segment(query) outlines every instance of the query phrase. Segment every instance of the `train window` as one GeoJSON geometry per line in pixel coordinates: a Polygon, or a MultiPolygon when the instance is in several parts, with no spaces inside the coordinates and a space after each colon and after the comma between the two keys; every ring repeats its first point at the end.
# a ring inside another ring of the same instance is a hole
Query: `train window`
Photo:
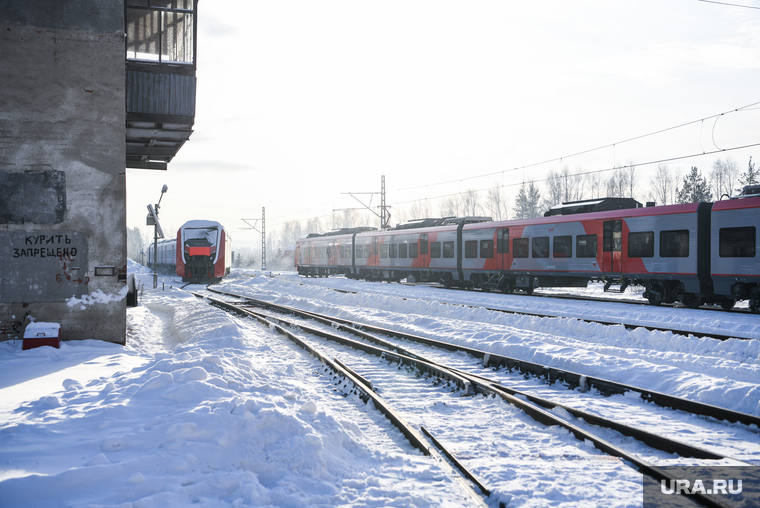
{"type": "Polygon", "coordinates": [[[501,229],[497,231],[497,254],[504,254],[509,252],[509,229],[501,229]]]}
{"type": "Polygon", "coordinates": [[[550,240],[548,236],[546,237],[534,237],[532,244],[532,258],[549,258],[549,248],[550,240]]]}
{"type": "Polygon", "coordinates": [[[689,257],[689,230],[675,230],[673,231],[660,231],[660,257],[689,257]]]}
{"type": "Polygon", "coordinates": [[[445,241],[447,242],[443,242],[443,258],[454,258],[455,251],[454,246],[454,242],[452,241],[445,241]]]}
{"type": "Polygon", "coordinates": [[[388,245],[384,244],[383,243],[380,247],[380,257],[383,258],[388,258],[389,256],[389,250],[388,245]]]}
{"type": "Polygon", "coordinates": [[[578,235],[576,238],[576,254],[578,258],[595,258],[597,255],[597,235],[578,235]]]}
{"type": "Polygon", "coordinates": [[[364,258],[364,250],[362,246],[356,246],[356,258],[359,259],[364,258]]]}
{"type": "Polygon", "coordinates": [[[477,252],[478,242],[474,240],[465,242],[465,258],[477,258],[477,252]]]}
{"type": "Polygon", "coordinates": [[[401,258],[407,258],[407,254],[408,248],[406,243],[404,243],[398,245],[398,257],[401,258]]]}
{"type": "Polygon", "coordinates": [[[654,232],[650,231],[648,232],[631,232],[628,236],[628,257],[654,257],[654,232]]]}
{"type": "Polygon", "coordinates": [[[493,240],[480,240],[480,258],[493,258],[494,254],[494,244],[493,240]]]}
{"type": "Polygon", "coordinates": [[[756,227],[751,227],[721,228],[719,231],[719,253],[720,257],[755,257],[756,253],[756,227]]]}
{"type": "Polygon", "coordinates": [[[431,258],[440,258],[441,256],[441,243],[439,242],[431,242],[430,245],[430,254],[431,258]]]}
{"type": "Polygon", "coordinates": [[[568,235],[566,236],[555,236],[553,240],[553,258],[572,258],[572,236],[568,235]]]}
{"type": "Polygon", "coordinates": [[[390,258],[397,258],[398,256],[398,244],[390,244],[389,249],[390,258]]]}
{"type": "Polygon", "coordinates": [[[513,240],[513,258],[527,258],[529,250],[528,251],[529,242],[529,238],[517,238],[513,240]]]}
{"type": "Polygon", "coordinates": [[[417,258],[418,256],[418,245],[415,243],[410,243],[408,246],[408,257],[411,258],[417,258]]]}
{"type": "MultiPolygon", "coordinates": [[[[428,235],[426,234],[421,234],[420,237],[420,241],[419,250],[420,254],[424,255],[428,254],[428,235]]],[[[416,257],[418,256],[413,256],[416,257]]]]}
{"type": "Polygon", "coordinates": [[[351,245],[345,245],[344,248],[344,257],[347,258],[351,258],[351,245]]]}

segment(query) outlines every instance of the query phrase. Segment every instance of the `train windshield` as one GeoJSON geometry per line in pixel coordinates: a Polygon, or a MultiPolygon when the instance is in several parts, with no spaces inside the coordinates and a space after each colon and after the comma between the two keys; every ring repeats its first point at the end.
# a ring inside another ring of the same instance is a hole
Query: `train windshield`
{"type": "Polygon", "coordinates": [[[218,237],[219,231],[215,228],[185,228],[184,231],[185,244],[192,246],[210,246],[218,244],[218,237]]]}

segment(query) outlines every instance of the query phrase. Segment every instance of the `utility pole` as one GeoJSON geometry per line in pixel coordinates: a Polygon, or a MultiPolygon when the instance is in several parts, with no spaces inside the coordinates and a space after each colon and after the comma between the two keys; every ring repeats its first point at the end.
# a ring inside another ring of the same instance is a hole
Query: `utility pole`
{"type": "Polygon", "coordinates": [[[251,227],[247,229],[251,229],[260,233],[262,237],[262,264],[261,269],[262,271],[266,270],[266,240],[265,217],[265,207],[262,207],[261,230],[259,230],[256,223],[257,223],[259,219],[240,219],[251,227]],[[252,223],[248,221],[253,221],[253,225],[252,223]]]}
{"type": "Polygon", "coordinates": [[[378,217],[380,218],[380,229],[383,230],[389,229],[390,225],[390,215],[389,208],[386,204],[385,177],[383,174],[381,177],[381,200],[380,209],[381,213],[379,214],[373,210],[371,205],[373,196],[379,193],[375,192],[367,192],[359,193],[353,192],[341,193],[350,195],[362,204],[364,208],[351,208],[333,209],[333,211],[358,210],[367,209],[378,217]],[[364,204],[359,198],[355,197],[362,194],[366,195],[370,195],[370,199],[369,204],[364,204]]]}

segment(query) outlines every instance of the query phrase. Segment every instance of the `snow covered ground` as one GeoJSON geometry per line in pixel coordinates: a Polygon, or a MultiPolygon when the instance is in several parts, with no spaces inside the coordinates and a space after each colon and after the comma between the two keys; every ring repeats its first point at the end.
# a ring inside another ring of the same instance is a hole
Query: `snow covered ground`
{"type": "MultiPolygon", "coordinates": [[[[174,506],[467,506],[472,504],[445,467],[415,450],[379,412],[359,399],[336,392],[317,360],[255,321],[236,319],[180,290],[177,278],[163,277],[155,291],[148,269],[129,263],[145,288],[139,306],[128,310],[127,347],[92,341],[64,341],[60,349],[45,347],[22,352],[20,342],[0,342],[0,506],[67,506],[167,507],[174,506]]],[[[351,281],[342,278],[304,279],[287,272],[279,274],[236,271],[218,288],[466,345],[496,353],[636,385],[760,416],[760,318],[751,315],[562,300],[351,281]],[[576,319],[527,317],[492,312],[466,305],[550,313],[562,316],[654,323],[758,339],[719,341],[585,323],[576,319]],[[328,288],[364,291],[360,294],[339,293],[328,288]]],[[[629,467],[574,439],[567,432],[535,428],[543,438],[503,443],[503,436],[490,436],[462,458],[475,459],[489,447],[511,456],[510,471],[490,478],[495,492],[488,504],[527,507],[560,506],[641,506],[641,476],[629,467]],[[519,452],[542,444],[548,451],[542,456],[519,452]]],[[[760,434],[757,429],[710,423],[723,430],[705,441],[715,449],[760,466],[760,434]]],[[[516,424],[537,427],[501,402],[493,402],[516,424]]],[[[442,418],[467,420],[466,412],[437,408],[442,418]]],[[[679,464],[679,458],[659,457],[660,463],[679,464]]],[[[462,424],[482,425],[475,415],[462,424]]],[[[561,397],[562,388],[543,387],[561,397]]]]}

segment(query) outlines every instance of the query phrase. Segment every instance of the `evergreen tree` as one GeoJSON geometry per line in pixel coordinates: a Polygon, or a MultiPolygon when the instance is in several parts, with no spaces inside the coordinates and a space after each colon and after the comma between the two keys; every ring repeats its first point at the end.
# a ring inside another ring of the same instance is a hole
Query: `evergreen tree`
{"type": "MultiPolygon", "coordinates": [[[[747,172],[742,174],[739,179],[740,185],[744,186],[751,185],[756,185],[760,183],[760,172],[755,170],[755,165],[752,161],[752,157],[750,156],[747,172]]],[[[738,193],[742,191],[741,187],[740,189],[737,189],[738,193]]]]}
{"type": "Polygon", "coordinates": [[[515,202],[514,213],[514,218],[519,219],[524,219],[536,217],[540,215],[539,206],[541,200],[540,191],[532,180],[527,186],[523,183],[517,196],[515,202]]]}
{"type": "Polygon", "coordinates": [[[690,173],[684,177],[682,188],[677,190],[677,194],[676,203],[679,204],[701,202],[711,202],[713,198],[707,180],[696,167],[692,167],[690,173]]]}

